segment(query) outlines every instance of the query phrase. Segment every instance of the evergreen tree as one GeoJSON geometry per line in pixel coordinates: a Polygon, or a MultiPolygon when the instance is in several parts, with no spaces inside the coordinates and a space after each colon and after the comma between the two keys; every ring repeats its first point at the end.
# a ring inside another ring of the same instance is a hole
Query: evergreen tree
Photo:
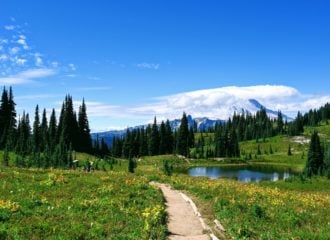
{"type": "Polygon", "coordinates": [[[160,141],[159,150],[159,154],[164,154],[168,152],[167,147],[167,137],[166,126],[164,122],[165,121],[162,121],[160,127],[159,133],[160,141]]]}
{"type": "Polygon", "coordinates": [[[311,137],[311,139],[308,152],[308,157],[305,169],[306,174],[310,177],[314,175],[320,174],[323,170],[324,166],[324,160],[319,137],[317,132],[314,131],[311,137]]]}
{"type": "Polygon", "coordinates": [[[165,125],[166,131],[166,145],[167,143],[166,149],[166,153],[168,154],[173,153],[174,140],[172,131],[171,127],[170,122],[171,121],[167,120],[165,125]]]}
{"type": "Polygon", "coordinates": [[[9,111],[5,109],[8,108],[8,94],[5,88],[3,88],[3,91],[1,96],[0,111],[0,148],[2,148],[2,140],[5,129],[6,121],[6,111],[9,111]]]}
{"type": "Polygon", "coordinates": [[[281,111],[278,111],[277,124],[277,132],[278,134],[282,134],[283,133],[283,129],[284,125],[283,118],[281,111]]]}
{"type": "Polygon", "coordinates": [[[188,140],[188,146],[189,148],[193,148],[194,147],[195,139],[193,126],[192,125],[189,129],[188,140]]]}
{"type": "Polygon", "coordinates": [[[50,116],[48,132],[49,146],[51,152],[53,152],[55,149],[56,144],[58,143],[57,140],[57,122],[56,118],[55,109],[52,109],[52,112],[50,116]]]}
{"type": "Polygon", "coordinates": [[[7,143],[7,139],[9,135],[11,118],[11,114],[10,110],[9,101],[8,92],[4,86],[1,99],[0,110],[0,148],[4,148],[7,143]]]}
{"type": "Polygon", "coordinates": [[[9,166],[10,156],[9,158],[9,153],[7,147],[5,147],[3,154],[3,165],[5,166],[9,166]]]}
{"type": "Polygon", "coordinates": [[[6,144],[7,147],[12,150],[14,147],[16,143],[16,137],[17,139],[16,133],[17,135],[16,122],[16,112],[15,108],[16,104],[15,105],[14,98],[12,88],[13,87],[10,87],[9,92],[8,106],[9,120],[9,126],[7,139],[6,144]]]}
{"type": "Polygon", "coordinates": [[[178,133],[177,148],[177,153],[184,156],[188,156],[188,152],[189,148],[188,141],[189,133],[188,126],[188,122],[187,117],[185,113],[184,112],[181,121],[181,122],[178,133]]]}
{"type": "Polygon", "coordinates": [[[100,151],[102,159],[103,158],[110,153],[109,152],[108,146],[105,141],[104,138],[101,138],[100,151]]]}
{"type": "Polygon", "coordinates": [[[273,154],[273,151],[271,143],[269,146],[269,153],[272,154],[273,154]]]}
{"type": "Polygon", "coordinates": [[[288,150],[288,156],[291,156],[292,154],[291,149],[291,145],[289,143],[288,150]]]}
{"type": "Polygon", "coordinates": [[[68,94],[65,99],[64,104],[63,117],[61,114],[60,120],[59,129],[61,132],[60,136],[60,140],[64,145],[68,146],[72,145],[73,150],[76,150],[78,147],[78,141],[79,143],[78,134],[78,125],[75,112],[74,113],[72,97],[68,94]]]}
{"type": "Polygon", "coordinates": [[[24,112],[19,122],[18,131],[18,139],[16,147],[16,152],[20,155],[24,156],[29,153],[30,147],[29,145],[31,130],[29,119],[29,115],[24,112]]]}
{"type": "Polygon", "coordinates": [[[144,156],[148,155],[148,148],[147,135],[145,130],[143,126],[140,130],[139,141],[139,156],[144,156]]]}
{"type": "Polygon", "coordinates": [[[148,146],[149,150],[149,155],[158,155],[159,153],[159,145],[160,143],[159,134],[156,117],[154,119],[154,123],[152,125],[150,134],[149,138],[149,142],[148,146]]]}
{"type": "Polygon", "coordinates": [[[229,145],[230,147],[229,149],[230,151],[228,155],[230,156],[228,157],[239,157],[240,155],[239,143],[238,140],[237,135],[235,129],[232,129],[230,136],[230,141],[229,145]]]}
{"type": "Polygon", "coordinates": [[[128,167],[128,172],[133,173],[135,172],[136,164],[136,162],[131,158],[129,158],[128,167]]]}
{"type": "Polygon", "coordinates": [[[46,109],[43,110],[43,111],[41,123],[40,129],[41,137],[40,148],[41,152],[43,152],[49,144],[48,127],[47,117],[46,113],[46,109]]]}
{"type": "Polygon", "coordinates": [[[80,151],[87,152],[91,152],[92,145],[91,141],[89,124],[87,116],[87,111],[84,99],[83,100],[81,107],[80,105],[78,116],[78,131],[79,133],[78,138],[79,144],[76,148],[80,151]]]}
{"type": "Polygon", "coordinates": [[[329,180],[330,178],[330,143],[328,142],[325,147],[324,160],[324,169],[325,174],[328,178],[329,180]]]}
{"type": "Polygon", "coordinates": [[[261,155],[261,151],[260,144],[258,144],[257,151],[257,155],[261,155]]]}
{"type": "Polygon", "coordinates": [[[35,109],[35,116],[33,126],[33,133],[32,137],[33,151],[35,153],[40,151],[41,139],[40,119],[39,113],[39,109],[38,104],[35,109]]]}

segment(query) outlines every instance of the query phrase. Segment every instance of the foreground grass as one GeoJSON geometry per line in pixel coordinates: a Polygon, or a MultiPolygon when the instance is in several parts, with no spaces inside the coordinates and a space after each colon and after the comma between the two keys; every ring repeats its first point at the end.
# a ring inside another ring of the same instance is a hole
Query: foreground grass
{"type": "MultiPolygon", "coordinates": [[[[211,224],[214,219],[218,219],[224,226],[228,238],[239,239],[330,239],[330,181],[322,177],[307,179],[299,176],[283,181],[272,182],[268,181],[257,183],[244,183],[228,179],[224,179],[210,180],[206,178],[199,178],[191,177],[185,174],[177,173],[170,177],[160,174],[161,168],[161,163],[165,160],[183,162],[187,168],[187,164],[181,159],[176,159],[172,156],[159,156],[155,157],[147,157],[142,159],[138,168],[138,174],[147,176],[151,180],[168,183],[176,189],[185,191],[197,201],[199,207],[204,211],[204,215],[208,217],[211,224]]],[[[208,165],[214,161],[204,160],[204,164],[199,160],[200,165],[208,165]]],[[[192,161],[191,165],[196,164],[192,161]]]]}
{"type": "Polygon", "coordinates": [[[309,185],[308,190],[297,180],[291,180],[291,182],[280,181],[275,183],[262,184],[244,183],[226,179],[212,180],[204,178],[193,178],[182,174],[178,174],[169,178],[165,178],[157,176],[150,177],[159,181],[164,181],[170,183],[174,188],[186,191],[199,200],[199,207],[206,209],[207,213],[212,213],[214,218],[219,219],[227,231],[228,237],[237,239],[330,239],[330,184],[328,180],[324,179],[320,179],[314,182],[304,183],[309,185]],[[312,190],[313,186],[317,186],[324,183],[324,186],[316,191],[312,190]]]}
{"type": "Polygon", "coordinates": [[[31,169],[27,170],[11,168],[1,168],[0,173],[0,239],[165,239],[166,233],[164,204],[162,194],[149,185],[146,178],[122,172],[99,172],[87,173],[78,171],[60,170],[41,170],[31,169]]]}

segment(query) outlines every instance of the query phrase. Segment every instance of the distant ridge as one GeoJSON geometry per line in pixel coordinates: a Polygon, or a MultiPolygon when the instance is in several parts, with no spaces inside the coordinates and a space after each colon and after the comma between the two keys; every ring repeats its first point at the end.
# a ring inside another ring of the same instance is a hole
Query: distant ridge
{"type": "MultiPolygon", "coordinates": [[[[277,118],[278,112],[267,108],[260,103],[260,102],[255,99],[249,99],[247,104],[245,104],[245,107],[229,106],[232,110],[232,114],[236,113],[237,114],[248,114],[246,113],[252,114],[256,113],[258,110],[265,109],[268,116],[272,118],[277,118]]],[[[187,116],[189,128],[195,124],[197,125],[197,131],[206,130],[213,127],[218,123],[222,123],[226,121],[220,117],[219,119],[211,119],[207,117],[203,117],[193,118],[190,114],[187,116]]],[[[99,139],[103,138],[110,147],[112,145],[112,141],[114,137],[123,137],[126,133],[128,128],[130,130],[142,128],[143,127],[145,128],[149,125],[147,124],[143,125],[139,125],[134,127],[130,127],[122,130],[113,130],[102,132],[92,133],[92,139],[99,137],[99,139]]],[[[181,123],[181,118],[177,118],[179,119],[170,120],[170,124],[173,129],[178,129],[181,123]]],[[[290,121],[294,119],[289,117],[284,114],[282,114],[284,120],[290,121]]]]}

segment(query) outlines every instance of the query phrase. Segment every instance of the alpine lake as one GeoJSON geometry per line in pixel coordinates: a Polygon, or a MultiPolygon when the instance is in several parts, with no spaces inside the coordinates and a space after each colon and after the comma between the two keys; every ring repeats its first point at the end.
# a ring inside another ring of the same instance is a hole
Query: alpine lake
{"type": "Polygon", "coordinates": [[[207,177],[211,179],[225,178],[234,179],[243,182],[251,182],[270,181],[285,180],[291,176],[299,174],[292,169],[287,167],[283,167],[267,165],[261,165],[255,164],[257,165],[240,165],[232,166],[234,165],[224,166],[202,166],[192,167],[188,169],[186,173],[191,176],[196,177],[207,177]]]}

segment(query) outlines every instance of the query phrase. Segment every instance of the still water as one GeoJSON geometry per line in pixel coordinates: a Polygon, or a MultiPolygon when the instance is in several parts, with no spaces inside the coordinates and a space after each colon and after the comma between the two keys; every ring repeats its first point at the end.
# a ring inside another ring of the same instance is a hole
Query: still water
{"type": "Polygon", "coordinates": [[[205,167],[195,167],[188,169],[188,173],[190,176],[201,177],[201,176],[211,178],[209,179],[226,178],[235,179],[239,181],[246,182],[274,181],[285,179],[289,178],[293,174],[290,169],[270,167],[268,166],[258,166],[244,165],[242,166],[237,166],[205,167]]]}

